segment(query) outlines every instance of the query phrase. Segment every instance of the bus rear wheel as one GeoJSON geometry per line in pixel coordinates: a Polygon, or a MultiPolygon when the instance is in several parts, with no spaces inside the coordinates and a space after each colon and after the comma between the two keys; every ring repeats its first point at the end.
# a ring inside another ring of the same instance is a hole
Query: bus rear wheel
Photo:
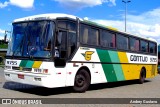
{"type": "Polygon", "coordinates": [[[76,75],[75,77],[74,88],[73,86],[74,91],[79,92],[85,92],[88,88],[90,84],[90,79],[91,81],[89,73],[84,69],[80,70],[76,75]]]}
{"type": "Polygon", "coordinates": [[[145,80],[146,75],[145,70],[146,69],[142,69],[140,73],[139,82],[141,84],[143,84],[145,80]]]}

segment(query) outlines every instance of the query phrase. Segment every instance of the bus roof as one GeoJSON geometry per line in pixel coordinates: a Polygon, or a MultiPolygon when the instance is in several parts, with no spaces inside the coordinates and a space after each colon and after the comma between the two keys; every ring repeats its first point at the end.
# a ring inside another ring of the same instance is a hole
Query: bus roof
{"type": "MultiPolygon", "coordinates": [[[[13,23],[16,22],[28,21],[41,20],[45,20],[50,19],[50,20],[58,18],[69,18],[77,20],[75,19],[79,17],[77,17],[72,15],[57,13],[52,13],[50,14],[43,14],[31,16],[17,19],[14,20],[13,23]]],[[[83,19],[78,18],[81,20],[83,19]]]]}
{"type": "MultiPolygon", "coordinates": [[[[42,20],[48,20],[46,19],[51,20],[58,18],[70,18],[76,20],[77,18],[82,21],[93,24],[93,25],[97,25],[111,30],[126,34],[131,35],[133,35],[127,32],[120,31],[117,29],[110,26],[106,26],[95,22],[79,18],[79,17],[72,15],[60,13],[51,13],[49,14],[45,14],[35,15],[27,17],[16,19],[13,21],[13,23],[27,21],[42,20]]],[[[155,39],[151,38],[140,37],[140,36],[135,35],[133,36],[141,38],[152,41],[157,42],[155,39]]]]}

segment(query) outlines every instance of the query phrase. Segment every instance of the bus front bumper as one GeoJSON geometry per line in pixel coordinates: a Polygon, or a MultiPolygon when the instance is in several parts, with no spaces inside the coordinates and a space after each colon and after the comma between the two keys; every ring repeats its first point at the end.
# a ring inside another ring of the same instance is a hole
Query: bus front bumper
{"type": "Polygon", "coordinates": [[[41,86],[50,88],[54,88],[53,87],[50,82],[53,81],[50,75],[39,74],[29,73],[19,72],[11,70],[10,71],[8,70],[4,70],[4,74],[5,78],[7,81],[11,81],[19,83],[33,85],[37,86],[41,86]]]}

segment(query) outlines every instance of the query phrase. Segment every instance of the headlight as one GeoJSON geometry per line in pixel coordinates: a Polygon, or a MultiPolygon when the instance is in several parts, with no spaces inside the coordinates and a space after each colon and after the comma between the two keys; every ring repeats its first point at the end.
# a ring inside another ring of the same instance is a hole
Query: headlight
{"type": "Polygon", "coordinates": [[[13,67],[9,66],[5,66],[5,69],[11,69],[13,67]]]}

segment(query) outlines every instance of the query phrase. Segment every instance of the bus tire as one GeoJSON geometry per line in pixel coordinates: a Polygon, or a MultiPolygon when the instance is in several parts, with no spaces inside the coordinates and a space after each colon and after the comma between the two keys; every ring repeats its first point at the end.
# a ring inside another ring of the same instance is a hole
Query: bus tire
{"type": "Polygon", "coordinates": [[[142,68],[141,73],[140,71],[139,83],[142,84],[144,83],[146,75],[145,71],[146,70],[142,68]]]}
{"type": "Polygon", "coordinates": [[[88,88],[90,84],[90,79],[91,81],[89,73],[84,69],[82,69],[79,71],[78,72],[75,77],[74,85],[73,89],[75,90],[73,91],[80,92],[85,92],[88,88]]]}

